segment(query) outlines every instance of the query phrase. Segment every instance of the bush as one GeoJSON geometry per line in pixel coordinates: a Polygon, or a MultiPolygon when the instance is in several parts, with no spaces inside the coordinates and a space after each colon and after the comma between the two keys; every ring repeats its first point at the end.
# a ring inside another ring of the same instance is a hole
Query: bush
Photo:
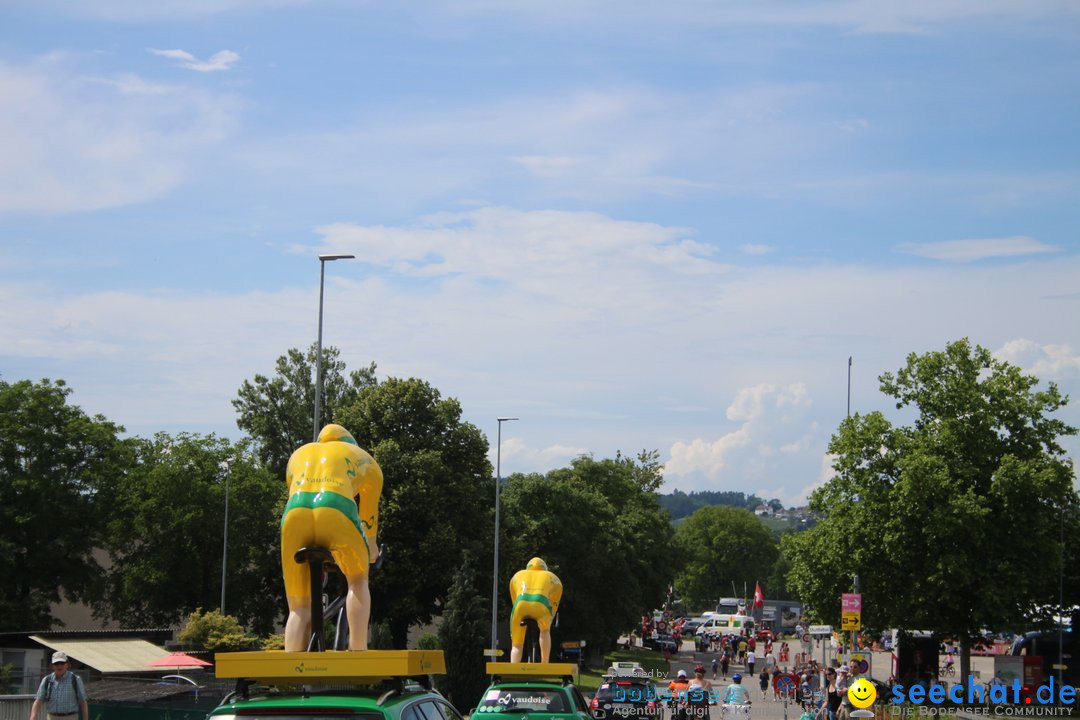
{"type": "Polygon", "coordinates": [[[259,639],[254,635],[247,632],[235,617],[221,614],[217,609],[203,613],[200,607],[190,615],[184,628],[179,634],[177,639],[186,649],[216,651],[227,651],[253,649],[259,647],[259,639]]]}
{"type": "Polygon", "coordinates": [[[441,646],[439,638],[436,634],[429,633],[421,636],[418,640],[418,648],[422,650],[436,650],[441,649],[441,646]]]}

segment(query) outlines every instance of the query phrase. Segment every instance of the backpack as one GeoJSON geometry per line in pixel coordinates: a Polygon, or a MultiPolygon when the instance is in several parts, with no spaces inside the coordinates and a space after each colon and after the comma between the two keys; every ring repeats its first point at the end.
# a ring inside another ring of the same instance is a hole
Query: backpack
{"type": "MultiPolygon", "coordinates": [[[[69,669],[68,673],[72,676],[73,687],[76,695],[76,700],[80,701],[85,698],[85,689],[81,687],[81,678],[69,669]]],[[[54,672],[47,676],[45,702],[51,699],[53,688],[59,686],[60,681],[56,677],[54,672]]]]}

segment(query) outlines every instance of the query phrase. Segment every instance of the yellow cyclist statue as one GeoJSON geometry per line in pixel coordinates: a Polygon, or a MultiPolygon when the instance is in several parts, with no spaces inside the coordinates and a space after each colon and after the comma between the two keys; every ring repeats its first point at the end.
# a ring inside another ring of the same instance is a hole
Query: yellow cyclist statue
{"type": "Polygon", "coordinates": [[[360,448],[347,430],[339,425],[329,423],[319,434],[317,442],[305,444],[291,455],[286,470],[289,498],[281,521],[281,557],[289,611],[285,632],[285,651],[306,650],[311,626],[310,570],[308,564],[294,561],[294,553],[302,547],[320,546],[329,550],[348,583],[346,602],[350,650],[367,650],[370,611],[369,566],[377,560],[378,505],[383,483],[382,471],[371,456],[360,448]]]}
{"type": "Polygon", "coordinates": [[[511,625],[511,651],[510,662],[517,663],[521,661],[527,628],[521,624],[524,619],[535,619],[540,632],[539,640],[541,653],[541,662],[549,663],[551,644],[550,629],[562,595],[563,587],[558,577],[547,569],[546,563],[540,557],[534,557],[528,563],[526,569],[518,571],[512,578],[510,584],[510,594],[513,604],[510,621],[511,625]]]}

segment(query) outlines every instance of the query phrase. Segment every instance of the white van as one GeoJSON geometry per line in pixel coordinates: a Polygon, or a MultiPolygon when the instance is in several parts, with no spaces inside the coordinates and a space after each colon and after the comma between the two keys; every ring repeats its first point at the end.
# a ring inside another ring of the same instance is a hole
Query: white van
{"type": "Polygon", "coordinates": [[[754,628],[754,622],[752,617],[746,615],[714,614],[695,630],[696,635],[717,633],[726,634],[742,634],[745,628],[754,628]]]}

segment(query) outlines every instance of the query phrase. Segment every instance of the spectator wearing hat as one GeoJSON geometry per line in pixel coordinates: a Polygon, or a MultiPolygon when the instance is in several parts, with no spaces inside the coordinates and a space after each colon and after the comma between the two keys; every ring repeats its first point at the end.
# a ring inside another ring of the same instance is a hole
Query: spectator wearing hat
{"type": "Polygon", "coordinates": [[[51,664],[53,671],[42,679],[30,712],[30,720],[37,720],[40,709],[44,705],[49,720],[89,720],[89,712],[85,688],[81,680],[74,672],[70,672],[70,663],[67,655],[62,652],[55,652],[52,657],[51,664]]]}
{"type": "Polygon", "coordinates": [[[688,695],[689,681],[685,670],[678,670],[676,679],[669,683],[669,688],[672,706],[672,720],[684,720],[686,716],[686,711],[688,695]]]}

